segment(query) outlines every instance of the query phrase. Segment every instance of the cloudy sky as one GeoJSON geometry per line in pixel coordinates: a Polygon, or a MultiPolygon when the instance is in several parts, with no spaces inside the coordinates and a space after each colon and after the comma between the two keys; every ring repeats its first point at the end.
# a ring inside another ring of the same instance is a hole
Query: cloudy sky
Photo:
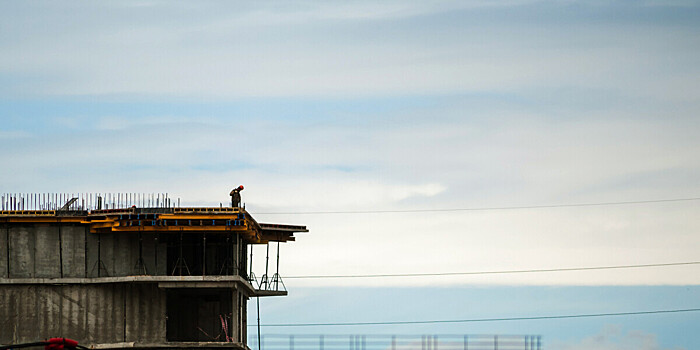
{"type": "MultiPolygon", "coordinates": [[[[243,201],[259,221],[308,225],[311,232],[282,247],[282,274],[291,275],[482,271],[698,261],[700,201],[606,206],[501,210],[350,214],[298,214],[316,212],[475,208],[618,202],[700,197],[700,3],[693,1],[512,1],[269,2],[260,4],[209,1],[187,2],[136,1],[108,2],[0,2],[0,151],[0,192],[167,192],[187,205],[218,205],[227,201],[229,189],[244,183],[243,201]]],[[[700,265],[642,269],[538,274],[350,280],[290,280],[298,288],[353,286],[395,288],[487,286],[683,286],[700,284],[700,265]]],[[[700,307],[698,291],[683,296],[684,307],[700,307]]],[[[668,341],[659,346],[689,346],[668,341]]]]}

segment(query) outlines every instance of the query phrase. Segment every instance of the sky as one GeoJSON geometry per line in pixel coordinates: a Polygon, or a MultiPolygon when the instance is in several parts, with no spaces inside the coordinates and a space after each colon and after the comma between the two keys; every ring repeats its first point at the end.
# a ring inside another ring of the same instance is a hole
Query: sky
{"type": "MultiPolygon", "coordinates": [[[[620,205],[496,210],[345,214],[308,214],[312,212],[329,212],[511,207],[700,198],[700,88],[700,1],[425,1],[287,2],[256,3],[211,1],[185,2],[143,1],[101,2],[0,2],[0,135],[0,192],[166,192],[186,205],[217,206],[228,201],[229,189],[244,184],[243,202],[258,221],[307,225],[310,232],[281,247],[281,275],[462,272],[646,264],[696,261],[700,243],[697,200],[620,205]]],[[[673,295],[673,288],[695,288],[700,282],[700,265],[600,271],[411,278],[296,280],[289,285],[302,290],[376,288],[410,294],[430,287],[453,288],[469,298],[471,288],[490,288],[495,292],[476,295],[487,305],[503,304],[502,288],[564,288],[572,297],[595,288],[642,291],[677,299],[681,308],[700,308],[698,293],[673,295]]],[[[546,327],[532,332],[563,341],[556,348],[570,349],[591,339],[639,334],[660,339],[657,348],[698,348],[699,335],[671,333],[656,316],[657,324],[640,328],[601,319],[587,333],[546,327]]],[[[364,307],[357,319],[393,318],[364,307]]],[[[257,275],[264,263],[264,248],[258,247],[254,264],[257,275]]],[[[602,301],[595,310],[631,311],[602,301]]],[[[639,302],[634,308],[655,310],[660,304],[639,302]]],[[[622,348],[634,348],[632,340],[617,340],[622,348]]],[[[303,302],[290,294],[289,307],[303,302]]],[[[331,303],[333,298],[301,293],[331,303]]],[[[542,313],[561,311],[554,305],[542,313]]]]}

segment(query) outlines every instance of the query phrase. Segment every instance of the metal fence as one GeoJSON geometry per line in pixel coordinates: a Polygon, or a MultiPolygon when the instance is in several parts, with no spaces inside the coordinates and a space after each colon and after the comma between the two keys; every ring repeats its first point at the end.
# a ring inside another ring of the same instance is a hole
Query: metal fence
{"type": "Polygon", "coordinates": [[[260,347],[258,347],[258,334],[249,334],[249,347],[253,350],[349,350],[481,350],[542,350],[541,336],[533,335],[293,335],[271,334],[260,335],[260,347]]]}

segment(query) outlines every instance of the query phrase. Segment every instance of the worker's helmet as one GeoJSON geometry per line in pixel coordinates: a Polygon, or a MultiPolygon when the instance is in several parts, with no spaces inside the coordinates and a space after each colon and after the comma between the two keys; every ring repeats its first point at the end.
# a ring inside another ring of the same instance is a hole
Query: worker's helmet
{"type": "Polygon", "coordinates": [[[244,188],[243,184],[242,186],[241,184],[238,188],[239,190],[243,190],[244,188]]]}

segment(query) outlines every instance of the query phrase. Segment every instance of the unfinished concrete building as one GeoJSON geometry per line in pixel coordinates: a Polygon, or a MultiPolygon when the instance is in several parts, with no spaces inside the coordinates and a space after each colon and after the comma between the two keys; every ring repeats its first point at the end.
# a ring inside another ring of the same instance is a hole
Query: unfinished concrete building
{"type": "Polygon", "coordinates": [[[277,273],[268,278],[266,271],[259,284],[252,278],[248,260],[250,245],[294,241],[294,233],[307,231],[304,226],[296,226],[258,223],[243,207],[180,207],[171,203],[167,196],[140,196],[132,194],[94,195],[3,195],[0,220],[0,345],[18,344],[56,337],[74,338],[87,347],[104,348],[223,348],[246,349],[246,304],[251,297],[287,295],[277,273]]]}

